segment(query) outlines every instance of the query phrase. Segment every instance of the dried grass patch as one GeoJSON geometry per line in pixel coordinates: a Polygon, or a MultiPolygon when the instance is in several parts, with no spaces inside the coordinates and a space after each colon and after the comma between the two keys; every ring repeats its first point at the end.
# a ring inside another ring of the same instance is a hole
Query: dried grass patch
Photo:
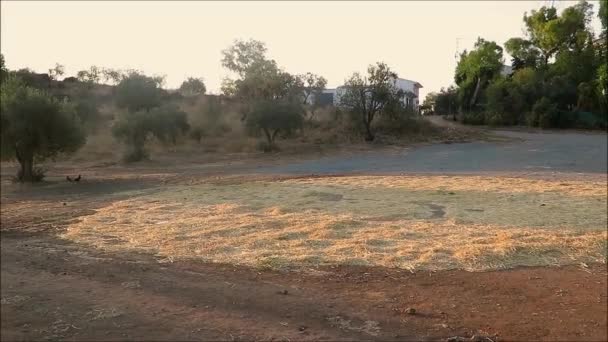
{"type": "Polygon", "coordinates": [[[472,177],[341,177],[291,180],[276,182],[261,181],[241,184],[203,184],[186,187],[170,187],[165,191],[116,202],[69,226],[63,237],[109,250],[144,250],[170,260],[188,258],[274,268],[342,263],[420,269],[453,269],[482,270],[526,266],[552,265],[585,262],[606,262],[607,222],[605,184],[567,182],[568,186],[545,181],[472,177]]]}

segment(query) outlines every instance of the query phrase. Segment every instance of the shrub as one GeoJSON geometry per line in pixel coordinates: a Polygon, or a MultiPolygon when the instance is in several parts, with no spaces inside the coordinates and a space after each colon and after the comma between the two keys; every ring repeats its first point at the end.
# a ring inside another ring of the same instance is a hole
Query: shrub
{"type": "Polygon", "coordinates": [[[464,124],[479,125],[483,125],[486,123],[485,120],[485,116],[483,112],[465,112],[462,117],[462,121],[464,124]]]}
{"type": "Polygon", "coordinates": [[[150,158],[148,152],[145,148],[145,143],[151,134],[164,143],[175,143],[178,135],[183,134],[188,130],[187,116],[185,112],[181,111],[175,106],[168,105],[147,111],[127,112],[123,113],[113,127],[113,135],[118,139],[124,142],[128,148],[124,158],[125,161],[132,162],[150,158]]]}
{"type": "Polygon", "coordinates": [[[556,104],[552,103],[552,101],[545,97],[543,97],[535,103],[532,109],[532,126],[537,126],[543,128],[555,127],[558,121],[559,115],[556,104]]]}
{"type": "Polygon", "coordinates": [[[279,133],[285,134],[289,134],[302,127],[304,120],[304,110],[300,104],[290,102],[274,101],[264,101],[253,106],[253,110],[247,115],[246,124],[251,133],[256,134],[263,133],[266,138],[267,147],[263,148],[266,152],[275,149],[275,139],[279,133]]]}

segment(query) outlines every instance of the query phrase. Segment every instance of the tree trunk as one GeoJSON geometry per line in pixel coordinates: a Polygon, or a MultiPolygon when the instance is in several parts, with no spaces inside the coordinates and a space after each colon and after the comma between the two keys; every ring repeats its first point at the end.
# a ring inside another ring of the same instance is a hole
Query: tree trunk
{"type": "Polygon", "coordinates": [[[20,169],[18,175],[18,177],[19,181],[24,182],[33,182],[35,181],[33,173],[33,156],[27,156],[29,157],[24,157],[19,160],[20,165],[20,169]]]}
{"type": "Polygon", "coordinates": [[[269,129],[263,128],[263,130],[266,136],[267,140],[269,146],[272,146],[273,142],[273,137],[268,130],[269,129]]]}
{"type": "Polygon", "coordinates": [[[365,128],[366,132],[365,133],[365,141],[369,142],[373,141],[375,137],[371,130],[371,121],[372,121],[369,117],[365,117],[363,121],[365,128]]]}
{"type": "Polygon", "coordinates": [[[475,90],[473,96],[469,105],[470,109],[474,106],[477,100],[477,99],[481,85],[481,77],[480,75],[477,79],[477,82],[475,90]]]}

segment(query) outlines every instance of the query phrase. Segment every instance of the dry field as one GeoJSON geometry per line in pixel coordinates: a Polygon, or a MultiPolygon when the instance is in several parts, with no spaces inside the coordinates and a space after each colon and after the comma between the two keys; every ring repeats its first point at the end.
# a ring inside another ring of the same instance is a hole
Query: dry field
{"type": "Polygon", "coordinates": [[[277,180],[241,181],[227,184],[208,182],[200,184],[168,186],[152,191],[136,191],[127,199],[115,201],[68,225],[61,238],[108,251],[145,251],[167,261],[192,258],[207,261],[278,269],[341,264],[392,267],[413,270],[436,270],[461,269],[476,271],[511,268],[519,266],[549,266],[606,262],[607,242],[607,190],[605,182],[530,180],[519,178],[464,176],[347,176],[277,180]]]}

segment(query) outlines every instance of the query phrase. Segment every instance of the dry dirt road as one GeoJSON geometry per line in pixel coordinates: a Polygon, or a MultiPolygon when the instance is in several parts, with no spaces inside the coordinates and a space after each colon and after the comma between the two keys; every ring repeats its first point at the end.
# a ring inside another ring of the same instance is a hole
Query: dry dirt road
{"type": "MultiPolygon", "coordinates": [[[[446,173],[513,172],[525,173],[530,172],[556,172],[606,174],[608,170],[608,134],[592,132],[591,133],[546,131],[490,130],[493,134],[509,138],[504,141],[477,141],[465,143],[435,144],[393,150],[389,152],[368,151],[344,156],[330,156],[302,161],[297,163],[259,168],[260,172],[281,174],[286,173],[306,174],[359,173],[371,174],[396,173],[446,173]]],[[[444,119],[434,118],[433,122],[444,119]]]]}

